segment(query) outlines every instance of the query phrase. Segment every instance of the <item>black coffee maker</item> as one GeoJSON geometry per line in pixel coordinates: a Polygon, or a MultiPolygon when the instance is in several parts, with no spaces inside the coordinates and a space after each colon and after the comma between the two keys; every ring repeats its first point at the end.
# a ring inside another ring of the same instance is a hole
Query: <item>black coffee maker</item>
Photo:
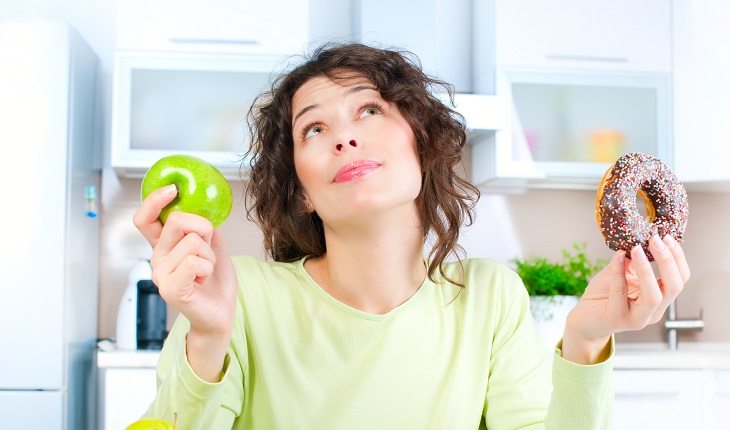
{"type": "Polygon", "coordinates": [[[117,317],[116,343],[117,349],[126,350],[149,350],[160,349],[166,337],[166,304],[159,294],[158,289],[152,281],[152,269],[148,259],[141,259],[133,266],[128,278],[128,283],[121,300],[117,317]]]}
{"type": "Polygon", "coordinates": [[[137,285],[137,349],[144,350],[160,350],[167,335],[166,326],[167,321],[166,314],[166,304],[159,294],[157,286],[150,280],[138,280],[137,285]]]}

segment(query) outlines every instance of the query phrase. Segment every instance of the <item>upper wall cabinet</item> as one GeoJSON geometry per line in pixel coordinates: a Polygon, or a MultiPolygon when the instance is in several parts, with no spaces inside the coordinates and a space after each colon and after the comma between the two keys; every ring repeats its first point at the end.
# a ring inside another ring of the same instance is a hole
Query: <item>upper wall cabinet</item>
{"type": "Polygon", "coordinates": [[[677,171],[681,179],[700,189],[730,192],[730,170],[727,165],[730,158],[730,59],[725,41],[730,40],[730,3],[725,0],[687,1],[675,1],[673,94],[674,102],[674,137],[676,149],[677,171]]]}
{"type": "Polygon", "coordinates": [[[504,102],[508,117],[505,126],[494,134],[472,142],[472,178],[475,182],[496,185],[594,189],[610,163],[623,153],[638,151],[658,156],[673,166],[674,158],[671,129],[672,5],[670,0],[629,1],[569,0],[558,2],[543,0],[495,0],[496,94],[504,102]]]}
{"type": "Polygon", "coordinates": [[[309,2],[305,0],[193,0],[182,2],[170,0],[124,0],[117,2],[117,49],[183,52],[232,53],[287,55],[301,53],[308,43],[309,21],[309,2]]]}
{"type": "Polygon", "coordinates": [[[501,66],[569,69],[580,70],[667,72],[671,70],[672,5],[670,0],[614,0],[610,1],[594,0],[563,0],[559,2],[547,0],[496,0],[496,26],[497,64],[501,66]]]}
{"type": "Polygon", "coordinates": [[[673,161],[671,138],[670,82],[667,77],[588,72],[503,70],[498,81],[498,91],[508,113],[504,126],[493,134],[472,142],[472,178],[474,182],[495,185],[559,188],[581,188],[594,189],[610,164],[623,153],[637,151],[657,156],[671,165],[673,161]]]}
{"type": "MultiPolygon", "coordinates": [[[[217,166],[228,179],[239,179],[246,176],[249,159],[243,157],[250,145],[249,129],[245,118],[256,96],[269,89],[272,80],[288,65],[277,56],[195,53],[131,51],[117,51],[115,59],[112,128],[111,165],[120,176],[141,177],[153,163],[161,157],[175,153],[197,156],[217,166]]],[[[454,100],[455,109],[465,118],[469,136],[476,136],[503,127],[503,109],[495,97],[466,94],[456,94],[454,100]]],[[[449,103],[444,94],[439,94],[449,103]]]]}
{"type": "Polygon", "coordinates": [[[427,74],[433,75],[454,85],[457,92],[471,93],[473,85],[472,38],[472,0],[422,0],[418,1],[366,0],[353,3],[353,35],[356,40],[374,46],[405,49],[415,54],[427,74]]]}
{"type": "Polygon", "coordinates": [[[249,146],[249,133],[246,121],[248,111],[254,99],[268,88],[279,64],[278,57],[250,56],[227,54],[201,54],[165,52],[118,51],[115,58],[111,163],[119,175],[134,177],[142,176],[153,163],[162,157],[174,153],[188,154],[204,159],[217,167],[229,178],[238,179],[244,155],[249,146]]]}

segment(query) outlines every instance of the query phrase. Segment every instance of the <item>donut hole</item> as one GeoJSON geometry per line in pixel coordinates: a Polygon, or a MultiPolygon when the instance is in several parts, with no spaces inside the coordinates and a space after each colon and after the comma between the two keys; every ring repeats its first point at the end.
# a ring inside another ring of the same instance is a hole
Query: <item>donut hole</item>
{"type": "Polygon", "coordinates": [[[639,214],[645,218],[649,223],[653,223],[656,217],[656,212],[655,208],[653,204],[647,195],[644,191],[640,189],[637,193],[635,205],[639,214]]]}

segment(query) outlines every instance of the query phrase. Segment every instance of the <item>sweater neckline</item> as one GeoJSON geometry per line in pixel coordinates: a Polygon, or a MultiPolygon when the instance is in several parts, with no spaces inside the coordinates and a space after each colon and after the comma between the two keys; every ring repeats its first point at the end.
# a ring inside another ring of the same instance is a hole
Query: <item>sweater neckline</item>
{"type": "MultiPolygon", "coordinates": [[[[427,286],[431,282],[427,274],[419,287],[413,295],[404,302],[384,314],[376,314],[367,312],[353,307],[338,300],[321,287],[307,271],[304,266],[305,261],[314,256],[304,256],[296,262],[297,269],[310,287],[321,297],[327,302],[345,312],[354,316],[364,319],[375,321],[390,319],[407,309],[414,306],[426,294],[427,286]]],[[[426,259],[424,258],[424,264],[428,267],[426,259]]]]}

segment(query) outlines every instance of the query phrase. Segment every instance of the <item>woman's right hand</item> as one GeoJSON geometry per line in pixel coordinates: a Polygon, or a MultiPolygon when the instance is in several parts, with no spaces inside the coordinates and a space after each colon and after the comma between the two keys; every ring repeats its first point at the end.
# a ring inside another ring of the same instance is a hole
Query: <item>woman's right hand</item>
{"type": "Polygon", "coordinates": [[[227,344],[231,336],[236,303],[237,280],[231,260],[227,254],[222,236],[207,219],[197,215],[181,212],[171,212],[163,226],[159,219],[160,211],[176,197],[177,191],[173,184],[156,190],[147,197],[134,215],[133,222],[154,249],[150,262],[153,270],[152,279],[164,300],[188,319],[190,323],[190,334],[194,333],[198,339],[205,339],[211,342],[218,341],[227,344]]]}

